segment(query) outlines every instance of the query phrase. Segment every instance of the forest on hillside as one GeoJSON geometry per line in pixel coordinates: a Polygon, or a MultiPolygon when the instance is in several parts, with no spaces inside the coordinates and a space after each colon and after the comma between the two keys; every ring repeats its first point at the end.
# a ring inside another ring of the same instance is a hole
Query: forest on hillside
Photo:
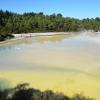
{"type": "Polygon", "coordinates": [[[0,10],[0,35],[14,34],[19,33],[28,33],[32,32],[30,33],[39,32],[55,32],[53,31],[60,32],[76,31],[87,30],[92,30],[96,31],[100,30],[100,19],[99,17],[95,18],[88,19],[90,18],[83,19],[79,19],[67,17],[63,17],[63,15],[59,13],[59,14],[44,15],[43,12],[36,13],[32,12],[20,14],[11,12],[10,11],[6,11],[0,10]]]}

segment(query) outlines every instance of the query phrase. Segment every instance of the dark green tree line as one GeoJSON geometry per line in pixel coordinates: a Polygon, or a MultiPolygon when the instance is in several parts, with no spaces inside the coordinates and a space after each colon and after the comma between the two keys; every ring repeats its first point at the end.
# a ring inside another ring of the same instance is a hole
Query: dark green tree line
{"type": "Polygon", "coordinates": [[[43,12],[37,13],[32,12],[28,13],[20,14],[14,13],[7,11],[0,10],[0,36],[1,34],[5,35],[10,34],[22,33],[39,32],[52,32],[54,31],[59,32],[64,31],[62,32],[72,31],[89,30],[93,30],[97,31],[100,30],[100,18],[98,17],[94,19],[93,18],[89,19],[90,18],[82,19],[82,20],[74,18],[67,17],[63,17],[63,16],[64,15],[60,14],[44,15],[43,12]]]}

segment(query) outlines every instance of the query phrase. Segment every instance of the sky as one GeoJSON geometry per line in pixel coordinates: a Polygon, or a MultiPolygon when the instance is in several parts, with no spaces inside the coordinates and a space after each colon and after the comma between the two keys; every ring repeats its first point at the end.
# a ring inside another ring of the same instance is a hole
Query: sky
{"type": "Polygon", "coordinates": [[[63,16],[68,17],[72,17],[81,19],[89,17],[87,18],[91,18],[100,17],[100,0],[0,0],[0,9],[4,10],[8,10],[14,12],[20,13],[29,12],[44,12],[44,14],[48,14],[49,15],[55,13],[61,13],[63,16]]]}

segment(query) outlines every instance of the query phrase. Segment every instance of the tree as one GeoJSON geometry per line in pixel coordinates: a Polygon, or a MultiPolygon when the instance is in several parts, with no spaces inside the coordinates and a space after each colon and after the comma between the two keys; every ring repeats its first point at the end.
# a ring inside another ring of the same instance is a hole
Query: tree
{"type": "Polygon", "coordinates": [[[82,20],[74,18],[68,17],[63,17],[63,15],[59,13],[57,14],[53,13],[55,14],[48,15],[44,15],[43,12],[35,13],[33,12],[21,14],[14,13],[7,11],[0,10],[0,37],[2,38],[1,34],[2,35],[6,35],[11,34],[22,33],[39,32],[48,32],[53,31],[54,33],[54,31],[58,32],[62,31],[66,32],[71,31],[90,30],[92,30],[96,31],[100,30],[100,18],[98,17],[97,16],[94,20],[93,18],[89,19],[90,18],[82,19],[82,20]]]}

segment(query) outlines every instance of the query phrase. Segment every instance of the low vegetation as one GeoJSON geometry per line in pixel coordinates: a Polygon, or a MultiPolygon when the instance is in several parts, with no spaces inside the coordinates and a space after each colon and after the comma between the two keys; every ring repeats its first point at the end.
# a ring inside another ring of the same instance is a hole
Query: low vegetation
{"type": "Polygon", "coordinates": [[[47,90],[43,92],[37,89],[36,89],[29,87],[30,86],[26,83],[24,84],[20,84],[15,87],[16,88],[4,89],[0,89],[0,100],[95,100],[93,99],[88,97],[82,96],[84,95],[76,94],[75,96],[71,97],[69,97],[61,93],[54,93],[53,91],[49,90],[47,90]]]}
{"type": "Polygon", "coordinates": [[[1,34],[0,37],[0,41],[3,41],[14,38],[15,37],[11,34],[5,35],[1,34]]]}

